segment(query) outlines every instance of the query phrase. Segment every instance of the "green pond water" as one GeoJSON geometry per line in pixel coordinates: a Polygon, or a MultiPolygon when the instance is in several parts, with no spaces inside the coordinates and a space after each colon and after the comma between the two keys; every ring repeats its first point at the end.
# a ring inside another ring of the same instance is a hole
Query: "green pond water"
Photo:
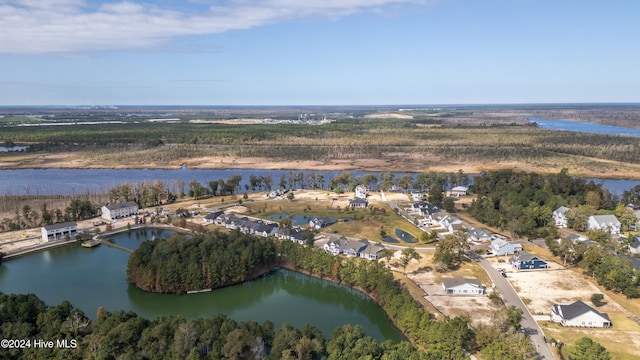
{"type": "MultiPolygon", "coordinates": [[[[89,250],[75,245],[36,253],[8,261],[0,265],[0,291],[7,293],[33,293],[50,305],[55,305],[67,299],[93,319],[100,305],[109,311],[130,310],[150,319],[163,315],[180,315],[189,319],[223,313],[239,321],[271,321],[278,327],[284,322],[300,327],[307,322],[317,327],[328,337],[336,327],[346,324],[361,324],[367,334],[381,341],[388,339],[399,341],[404,338],[390,322],[383,311],[365,295],[347,287],[286,270],[278,270],[253,281],[205,293],[182,295],[145,293],[126,283],[126,267],[129,253],[103,245],[89,250]]],[[[141,242],[151,238],[162,239],[174,234],[170,231],[155,229],[142,229],[116,235],[110,239],[119,245],[135,249],[141,242]]]]}

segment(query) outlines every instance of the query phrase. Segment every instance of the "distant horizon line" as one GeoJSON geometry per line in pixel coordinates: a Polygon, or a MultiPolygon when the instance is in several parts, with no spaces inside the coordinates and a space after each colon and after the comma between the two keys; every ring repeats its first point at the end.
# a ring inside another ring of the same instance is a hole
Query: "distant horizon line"
{"type": "MultiPolygon", "coordinates": [[[[436,103],[430,104],[426,103],[420,104],[403,103],[375,104],[289,104],[264,105],[214,104],[191,104],[187,105],[171,104],[114,104],[92,105],[69,104],[47,105],[0,105],[0,109],[41,108],[74,109],[112,109],[136,107],[174,107],[185,108],[194,107],[201,108],[205,107],[220,108],[280,108],[285,107],[294,108],[317,107],[346,107],[369,108],[408,107],[478,107],[501,106],[617,106],[635,106],[640,105],[640,102],[532,102],[510,103],[436,103]]],[[[420,109],[403,109],[402,110],[422,110],[420,109]]]]}

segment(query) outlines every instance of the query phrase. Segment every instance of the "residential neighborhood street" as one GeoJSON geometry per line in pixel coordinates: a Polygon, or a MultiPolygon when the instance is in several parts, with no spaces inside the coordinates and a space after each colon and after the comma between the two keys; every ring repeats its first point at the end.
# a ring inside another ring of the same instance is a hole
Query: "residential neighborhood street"
{"type": "Polygon", "coordinates": [[[550,360],[555,359],[551,350],[540,328],[535,320],[512,286],[508,279],[503,277],[501,273],[496,270],[489,261],[485,260],[483,257],[473,253],[467,253],[468,257],[482,266],[491,279],[496,290],[501,294],[506,306],[515,306],[523,310],[523,318],[521,324],[525,329],[532,342],[535,346],[540,356],[539,359],[546,359],[550,360]]]}

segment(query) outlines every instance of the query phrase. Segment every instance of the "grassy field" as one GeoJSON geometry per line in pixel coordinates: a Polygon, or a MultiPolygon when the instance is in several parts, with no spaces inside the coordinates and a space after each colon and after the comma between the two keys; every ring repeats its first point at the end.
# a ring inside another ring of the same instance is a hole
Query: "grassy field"
{"type": "Polygon", "coordinates": [[[640,335],[640,327],[637,323],[622,316],[611,316],[613,327],[606,329],[572,328],[563,327],[554,323],[547,323],[541,324],[544,332],[548,339],[555,339],[563,343],[568,345],[564,347],[562,352],[564,357],[567,358],[574,344],[583,337],[588,337],[604,346],[611,354],[613,360],[631,360],[640,358],[640,346],[638,346],[640,335]]]}
{"type": "Polygon", "coordinates": [[[640,149],[635,138],[551,131],[533,126],[522,120],[524,113],[454,112],[436,116],[438,125],[424,126],[416,119],[340,119],[330,124],[319,125],[215,124],[193,124],[186,122],[172,124],[145,123],[116,126],[96,125],[89,130],[81,126],[68,126],[63,129],[6,127],[0,135],[0,141],[11,141],[21,144],[38,144],[41,150],[34,154],[13,155],[0,154],[0,164],[3,168],[62,166],[119,168],[117,167],[170,167],[188,163],[192,166],[228,167],[234,158],[263,158],[250,166],[270,166],[276,162],[282,168],[314,168],[304,161],[327,163],[338,160],[347,160],[355,168],[365,169],[367,164],[357,163],[361,160],[386,160],[379,170],[410,171],[455,171],[460,168],[476,172],[506,167],[552,174],[566,167],[574,174],[597,177],[640,178],[640,149]],[[65,161],[52,161],[46,157],[67,152],[65,161]],[[205,160],[212,157],[227,158],[226,165],[205,160]]]}
{"type": "MultiPolygon", "coordinates": [[[[245,202],[243,205],[250,209],[252,215],[267,219],[270,215],[281,214],[304,216],[322,216],[340,219],[351,219],[347,221],[341,221],[320,230],[329,233],[336,233],[350,237],[381,241],[380,231],[383,227],[388,236],[396,237],[394,233],[395,228],[404,230],[419,239],[422,231],[408,222],[403,218],[394,213],[388,204],[377,204],[373,205],[378,209],[375,214],[369,209],[346,209],[338,206],[330,200],[317,201],[311,200],[270,200],[266,201],[245,202]]],[[[400,245],[408,245],[401,241],[400,245]]]]}

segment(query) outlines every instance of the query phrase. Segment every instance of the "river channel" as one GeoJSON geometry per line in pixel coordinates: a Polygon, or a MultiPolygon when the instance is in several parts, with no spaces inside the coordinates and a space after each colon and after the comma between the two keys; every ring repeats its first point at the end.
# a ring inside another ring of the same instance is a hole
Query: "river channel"
{"type": "MultiPolygon", "coordinates": [[[[177,186],[178,180],[184,182],[186,191],[190,180],[196,180],[206,187],[209,181],[224,179],[237,175],[243,177],[240,185],[243,190],[249,183],[250,176],[272,176],[272,187],[277,188],[282,173],[287,180],[292,173],[302,173],[306,175],[313,175],[323,174],[325,189],[332,178],[344,172],[351,172],[353,177],[368,174],[374,174],[379,176],[382,172],[344,171],[275,170],[239,169],[215,170],[193,169],[49,169],[6,169],[0,171],[0,195],[42,195],[40,196],[83,194],[90,192],[99,193],[106,193],[115,186],[126,183],[154,182],[158,180],[170,185],[177,186]]],[[[638,180],[590,178],[596,183],[601,184],[613,194],[618,195],[640,183],[638,180]]],[[[404,176],[404,173],[395,173],[396,177],[404,176]]],[[[475,174],[469,174],[471,183],[475,174]]],[[[416,174],[411,174],[415,179],[416,174]]]]}
{"type": "MultiPolygon", "coordinates": [[[[109,311],[130,310],[144,317],[151,319],[164,315],[180,315],[190,319],[222,313],[238,321],[272,321],[278,329],[285,322],[300,328],[304,323],[309,323],[320,329],[327,338],[336,327],[346,324],[361,324],[366,334],[380,341],[388,339],[398,341],[404,338],[387,318],[385,313],[368,296],[347,287],[286,270],[279,270],[250,282],[205,293],[185,295],[161,294],[143,292],[126,282],[126,269],[129,252],[103,245],[89,250],[75,245],[36,253],[8,261],[0,265],[0,291],[7,293],[33,293],[50,305],[55,305],[66,299],[93,319],[100,305],[109,311]]],[[[142,241],[152,238],[161,239],[172,235],[173,231],[154,229],[141,229],[112,236],[112,241],[122,246],[136,249],[142,241]]]]}

